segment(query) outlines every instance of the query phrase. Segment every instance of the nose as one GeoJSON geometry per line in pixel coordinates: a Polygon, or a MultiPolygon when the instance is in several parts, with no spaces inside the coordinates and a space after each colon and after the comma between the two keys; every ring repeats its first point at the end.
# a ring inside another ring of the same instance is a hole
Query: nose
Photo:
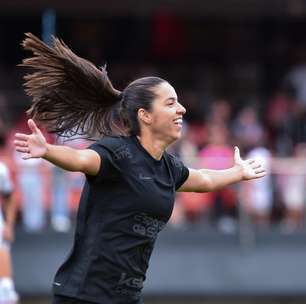
{"type": "Polygon", "coordinates": [[[186,109],[182,104],[178,103],[177,113],[182,114],[180,115],[184,115],[186,113],[186,109]]]}

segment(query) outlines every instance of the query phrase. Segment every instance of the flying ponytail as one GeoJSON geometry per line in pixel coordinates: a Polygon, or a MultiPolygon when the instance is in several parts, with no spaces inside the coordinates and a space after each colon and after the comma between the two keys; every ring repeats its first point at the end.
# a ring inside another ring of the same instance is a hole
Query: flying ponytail
{"type": "Polygon", "coordinates": [[[28,67],[34,69],[33,73],[26,75],[24,84],[26,93],[32,98],[32,104],[27,114],[36,121],[41,123],[49,132],[68,137],[75,135],[79,135],[87,138],[91,138],[116,134],[125,132],[120,128],[120,124],[114,117],[114,111],[115,107],[121,99],[122,93],[114,88],[108,77],[105,66],[98,70],[91,62],[78,56],[71,51],[64,42],[53,36],[53,48],[47,45],[31,33],[27,33],[25,39],[22,43],[23,49],[32,51],[34,55],[32,57],[24,59],[20,66],[28,67]]]}

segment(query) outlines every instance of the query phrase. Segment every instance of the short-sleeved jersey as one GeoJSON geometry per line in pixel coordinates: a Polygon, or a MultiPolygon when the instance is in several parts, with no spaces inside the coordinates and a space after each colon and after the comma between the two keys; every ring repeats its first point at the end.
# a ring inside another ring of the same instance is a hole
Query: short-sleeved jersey
{"type": "Polygon", "coordinates": [[[157,235],[169,219],[172,212],[176,191],[185,181],[188,177],[189,171],[177,158],[165,152],[160,160],[156,160],[145,150],[136,137],[105,137],[89,147],[97,152],[101,157],[101,168],[96,176],[88,176],[81,196],[74,245],[70,255],[57,272],[54,282],[54,293],[102,304],[135,304],[142,303],[141,292],[146,275],[149,261],[157,235]]]}

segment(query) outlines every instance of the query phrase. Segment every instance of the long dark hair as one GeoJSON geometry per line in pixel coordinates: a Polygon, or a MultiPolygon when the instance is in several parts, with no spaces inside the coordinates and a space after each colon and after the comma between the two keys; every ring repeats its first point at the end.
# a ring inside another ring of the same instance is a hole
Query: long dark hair
{"type": "Polygon", "coordinates": [[[90,62],[74,54],[65,43],[53,36],[53,48],[47,45],[31,33],[27,33],[26,38],[22,43],[23,48],[33,52],[34,56],[23,60],[21,66],[30,67],[36,71],[25,76],[25,91],[32,99],[32,105],[27,112],[28,116],[41,123],[49,132],[64,136],[80,135],[89,138],[119,134],[124,135],[140,135],[140,128],[137,115],[139,107],[150,111],[155,97],[154,88],[166,80],[156,77],[146,77],[138,79],[128,85],[122,92],[114,88],[107,74],[106,67],[99,69],[90,62]],[[118,110],[119,119],[116,119],[116,110],[118,110]]]}

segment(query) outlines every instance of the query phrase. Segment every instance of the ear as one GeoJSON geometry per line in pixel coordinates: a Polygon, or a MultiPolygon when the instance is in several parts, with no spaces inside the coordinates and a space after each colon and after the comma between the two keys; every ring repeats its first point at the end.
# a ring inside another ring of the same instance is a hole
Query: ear
{"type": "Polygon", "coordinates": [[[150,113],[144,109],[142,108],[141,107],[138,111],[138,116],[139,120],[145,123],[146,124],[150,125],[152,122],[152,117],[150,113]]]}

